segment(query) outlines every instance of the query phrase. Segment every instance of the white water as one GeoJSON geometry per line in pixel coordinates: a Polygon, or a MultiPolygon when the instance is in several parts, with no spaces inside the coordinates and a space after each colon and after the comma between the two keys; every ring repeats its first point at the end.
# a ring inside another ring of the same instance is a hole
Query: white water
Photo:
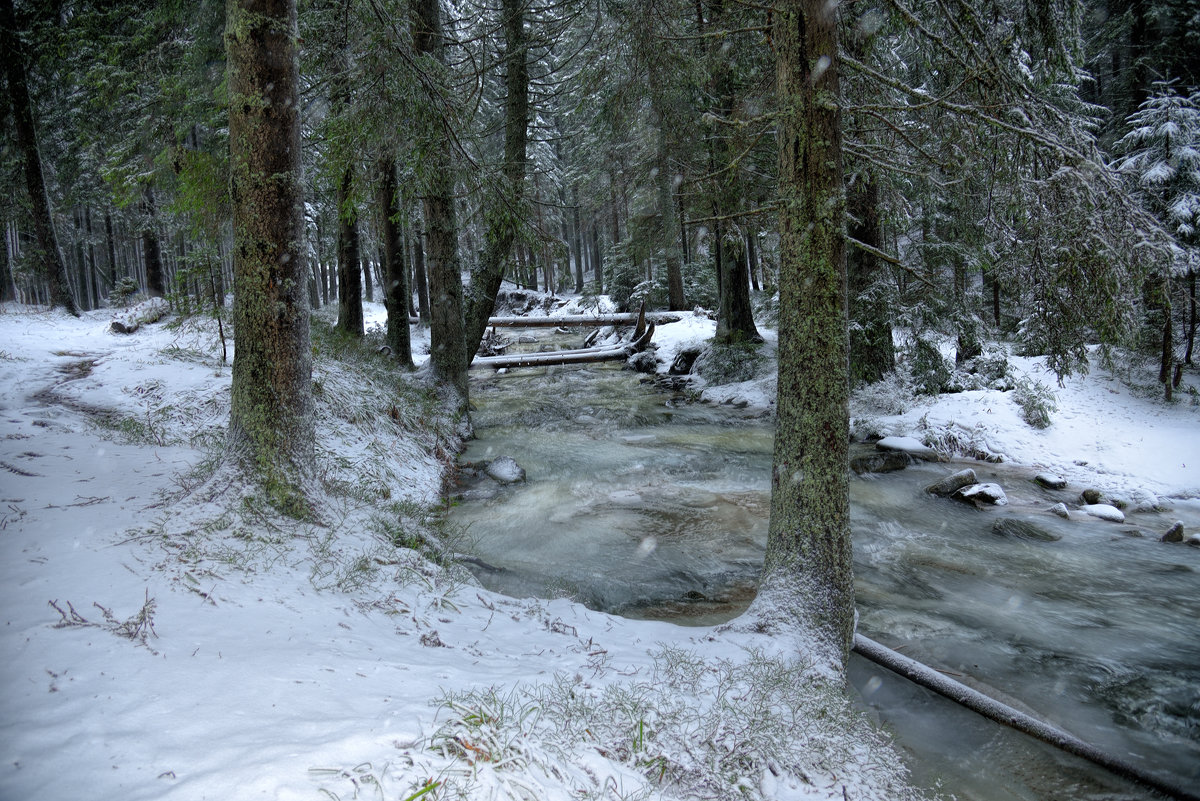
{"type": "MultiPolygon", "coordinates": [[[[1133,513],[1126,524],[1062,521],[1044,510],[1056,500],[1075,501],[1079,487],[1057,493],[1036,488],[1025,473],[971,462],[982,481],[995,480],[1008,491],[1010,507],[983,511],[923,494],[923,485],[959,466],[931,465],[851,481],[856,581],[862,632],[943,669],[1186,787],[1200,782],[1200,550],[1154,542],[1171,521],[1181,517],[1193,531],[1200,522],[1200,507],[1180,503],[1169,516],[1133,513]],[[1033,521],[1062,538],[1051,543],[992,534],[991,523],[1002,514],[1033,521]]],[[[468,462],[510,455],[528,471],[528,483],[498,490],[480,485],[452,512],[453,520],[469,527],[479,559],[497,569],[476,571],[487,586],[516,596],[571,596],[592,607],[635,616],[667,617],[688,624],[708,624],[735,616],[751,594],[765,542],[771,439],[769,423],[740,416],[737,410],[684,403],[638,383],[637,376],[610,365],[529,370],[477,379],[472,388],[478,437],[462,458],[468,462]]],[[[915,756],[914,771],[926,783],[939,779],[961,799],[1095,799],[1154,797],[1081,762],[957,708],[860,659],[851,668],[851,681],[915,756]]]]}

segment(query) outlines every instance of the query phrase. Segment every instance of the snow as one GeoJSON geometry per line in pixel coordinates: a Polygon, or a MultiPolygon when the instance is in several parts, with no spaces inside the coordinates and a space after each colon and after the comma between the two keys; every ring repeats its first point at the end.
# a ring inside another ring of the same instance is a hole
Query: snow
{"type": "Polygon", "coordinates": [[[902,452],[920,458],[928,460],[936,460],[936,451],[914,437],[902,436],[887,436],[876,442],[876,449],[902,452]]]}
{"type": "MultiPolygon", "coordinates": [[[[765,635],[615,618],[569,602],[506,598],[477,588],[468,575],[394,543],[408,536],[449,537],[427,510],[438,498],[450,426],[403,392],[421,392],[419,374],[410,390],[387,384],[382,357],[327,354],[338,345],[315,339],[319,465],[328,494],[317,523],[279,517],[219,466],[231,377],[214,329],[203,320],[145,325],[132,335],[109,334],[110,312],[87,313],[81,318],[9,305],[0,309],[0,649],[5,658],[0,710],[0,799],[117,798],[137,799],[410,797],[435,783],[424,798],[593,798],[729,796],[737,785],[751,798],[914,798],[898,756],[873,727],[859,717],[802,648],[781,655],[765,635]]],[[[413,329],[418,362],[428,333],[413,329]]],[[[382,317],[378,304],[367,304],[368,326],[382,317]]]]}
{"type": "MultiPolygon", "coordinates": [[[[4,681],[0,699],[0,799],[113,798],[147,799],[369,797],[406,798],[437,782],[422,798],[577,798],[733,796],[770,799],[910,798],[896,754],[869,725],[855,718],[802,643],[785,655],[777,641],[736,627],[691,629],[612,617],[569,602],[506,598],[477,588],[469,576],[394,543],[410,537],[453,538],[433,517],[452,428],[403,392],[421,392],[420,374],[408,390],[378,383],[380,367],[347,367],[317,346],[318,452],[331,492],[319,523],[273,517],[244,488],[222,489],[208,461],[221,452],[231,376],[214,329],[200,320],[177,326],[150,324],[131,335],[112,335],[108,311],[72,317],[9,305],[0,308],[0,632],[4,681]]],[[[874,419],[890,435],[971,446],[1140,504],[1200,497],[1200,411],[1186,399],[1169,406],[1096,369],[1056,389],[1058,410],[1049,429],[1030,429],[1008,393],[980,390],[918,401],[874,419]]],[[[656,329],[660,361],[711,336],[712,320],[700,313],[656,329]]],[[[705,399],[740,398],[769,408],[774,383],[761,377],[732,388],[704,387],[705,399]]],[[[1038,359],[1011,358],[1020,372],[1047,380],[1038,359]]],[[[414,327],[414,358],[427,362],[428,330],[414,327]]],[[[366,304],[368,328],[384,319],[381,304],[366,304]]]]}

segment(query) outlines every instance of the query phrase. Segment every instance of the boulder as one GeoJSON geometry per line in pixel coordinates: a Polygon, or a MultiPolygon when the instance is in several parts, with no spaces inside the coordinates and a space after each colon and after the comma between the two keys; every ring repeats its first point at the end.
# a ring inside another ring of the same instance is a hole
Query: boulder
{"type": "Polygon", "coordinates": [[[1182,521],[1176,521],[1161,538],[1161,542],[1184,542],[1184,526],[1182,521]]]}
{"type": "Polygon", "coordinates": [[[1047,472],[1040,472],[1034,476],[1035,483],[1044,488],[1057,490],[1064,489],[1067,485],[1067,481],[1061,477],[1053,473],[1047,472]]]}
{"type": "Polygon", "coordinates": [[[899,451],[887,451],[853,457],[850,461],[850,467],[856,474],[871,473],[882,473],[898,471],[907,467],[911,460],[907,454],[899,451]]]}
{"type": "Polygon", "coordinates": [[[1084,504],[1081,508],[1087,514],[1094,517],[1111,522],[1122,523],[1126,520],[1123,513],[1114,506],[1107,504],[1097,503],[1095,504],[1084,504]]]}
{"type": "Polygon", "coordinates": [[[1156,494],[1149,490],[1144,488],[1137,488],[1131,494],[1130,505],[1134,511],[1141,512],[1162,512],[1170,509],[1170,504],[1157,496],[1156,494]]]}
{"type": "Polygon", "coordinates": [[[1064,519],[1070,519],[1069,511],[1065,503],[1060,502],[1049,508],[1048,511],[1064,519]]]}
{"type": "Polygon", "coordinates": [[[958,490],[952,497],[973,503],[978,506],[989,505],[1000,506],[1007,505],[1008,501],[1005,492],[997,483],[984,483],[976,484],[958,490]]]}
{"type": "Polygon", "coordinates": [[[1060,540],[1061,536],[1045,529],[1031,522],[1010,517],[999,518],[994,522],[991,529],[993,534],[1028,540],[1052,542],[1060,540]]]}
{"type": "Polygon", "coordinates": [[[1105,496],[1099,490],[1093,489],[1086,489],[1081,493],[1080,502],[1085,505],[1092,505],[1101,504],[1105,496]]]}
{"type": "Polygon", "coordinates": [[[938,461],[938,456],[936,451],[915,438],[899,436],[888,436],[879,440],[874,444],[879,451],[888,451],[901,452],[926,461],[938,461]]]}
{"type": "Polygon", "coordinates": [[[511,457],[501,456],[488,463],[483,471],[492,479],[502,484],[509,484],[524,481],[527,473],[511,457]]]}
{"type": "Polygon", "coordinates": [[[629,367],[637,372],[644,373],[654,373],[657,369],[657,361],[654,354],[647,351],[643,351],[634,354],[628,358],[627,363],[629,367]]]}
{"type": "Polygon", "coordinates": [[[976,472],[972,469],[968,468],[943,477],[925,487],[925,492],[942,497],[949,497],[962,488],[978,483],[976,472]]]}

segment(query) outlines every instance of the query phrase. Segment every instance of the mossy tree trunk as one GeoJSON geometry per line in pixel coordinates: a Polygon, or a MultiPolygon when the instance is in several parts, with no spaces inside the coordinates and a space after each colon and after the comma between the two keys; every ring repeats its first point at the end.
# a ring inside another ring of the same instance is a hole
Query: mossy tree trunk
{"type": "Polygon", "coordinates": [[[380,162],[379,205],[385,276],[384,281],[384,301],[387,311],[386,343],[392,348],[393,354],[402,367],[409,370],[413,367],[409,321],[411,292],[408,269],[401,240],[399,221],[400,211],[397,201],[396,165],[394,159],[388,158],[380,162]]]}
{"type": "Polygon", "coordinates": [[[528,43],[524,30],[524,0],[503,0],[502,21],[505,39],[505,136],[504,159],[499,188],[486,213],[488,224],[483,252],[479,264],[473,272],[466,300],[465,352],[468,362],[474,358],[486,330],[488,319],[494,309],[495,299],[503,280],[507,263],[511,256],[523,212],[524,184],[527,165],[527,142],[529,107],[528,43]]]}
{"type": "Polygon", "coordinates": [[[847,281],[844,238],[845,199],[842,168],[836,7],[821,0],[786,0],[776,5],[773,26],[781,116],[779,125],[780,261],[779,379],[768,542],[759,599],[761,614],[779,615],[814,638],[835,668],[844,669],[853,637],[854,596],[848,504],[848,444],[847,281]]]}
{"type": "Polygon", "coordinates": [[[12,0],[0,0],[0,52],[13,118],[13,126],[21,158],[24,178],[31,205],[31,211],[39,263],[49,285],[49,298],[51,307],[60,307],[79,317],[79,310],[71,293],[65,263],[59,248],[43,175],[25,69],[27,61],[20,39],[12,0]]]}
{"type": "Polygon", "coordinates": [[[300,485],[310,473],[314,456],[314,429],[311,388],[312,359],[303,239],[296,16],[295,0],[227,0],[225,41],[228,59],[231,195],[234,232],[234,292],[235,356],[233,365],[230,431],[231,450],[262,479],[273,502],[288,513],[303,514],[307,508],[300,485]]]}
{"type": "MultiPolygon", "coordinates": [[[[429,291],[430,295],[430,361],[435,379],[458,394],[456,414],[465,419],[468,409],[468,367],[463,316],[463,292],[460,261],[457,249],[457,225],[454,195],[452,144],[447,120],[436,109],[442,108],[441,97],[428,97],[424,114],[429,147],[426,158],[428,171],[423,200],[426,229],[429,291]]],[[[418,0],[413,7],[413,39],[415,51],[432,61],[434,74],[441,75],[445,70],[444,36],[438,0],[418,0]]]]}

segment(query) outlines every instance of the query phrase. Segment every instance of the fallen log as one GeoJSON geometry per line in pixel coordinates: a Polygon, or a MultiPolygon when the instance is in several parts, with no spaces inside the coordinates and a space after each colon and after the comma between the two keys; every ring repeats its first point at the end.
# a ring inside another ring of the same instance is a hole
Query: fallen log
{"type": "Polygon", "coordinates": [[[655,326],[651,323],[641,337],[625,344],[527,354],[509,354],[486,357],[476,357],[471,363],[471,367],[483,366],[495,369],[515,367],[527,367],[593,363],[626,359],[634,353],[642,351],[651,341],[655,326]]]}
{"type": "MultiPolygon", "coordinates": [[[[540,317],[526,317],[522,316],[508,317],[491,317],[488,322],[488,326],[508,327],[587,327],[637,324],[639,314],[633,313],[615,313],[613,314],[587,315],[567,315],[540,317]]],[[[645,316],[648,323],[652,321],[659,324],[683,320],[684,314],[668,312],[647,312],[645,316]]]]}
{"type": "Polygon", "coordinates": [[[1158,777],[1127,761],[1107,753],[1069,733],[1017,710],[860,634],[855,634],[853,650],[862,656],[993,721],[1003,724],[1067,752],[1085,759],[1117,775],[1140,784],[1166,796],[1181,801],[1200,801],[1200,795],[1158,777]]]}

